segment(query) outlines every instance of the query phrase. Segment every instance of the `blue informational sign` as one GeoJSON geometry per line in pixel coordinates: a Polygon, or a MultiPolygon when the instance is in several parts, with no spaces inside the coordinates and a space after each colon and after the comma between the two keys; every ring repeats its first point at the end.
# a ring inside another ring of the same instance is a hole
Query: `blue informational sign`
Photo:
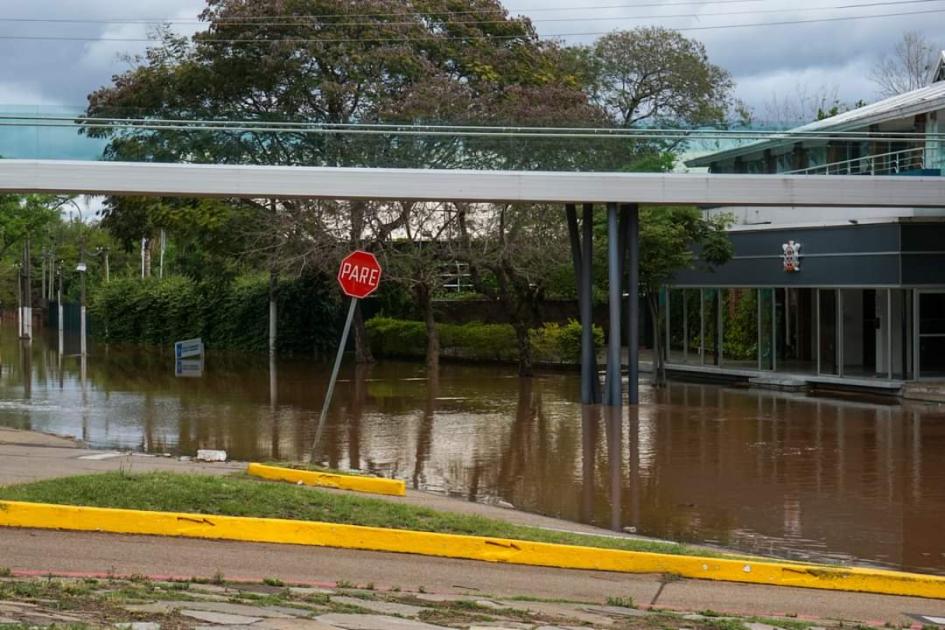
{"type": "Polygon", "coordinates": [[[201,338],[175,342],[175,359],[184,359],[194,357],[201,357],[204,353],[204,346],[201,338]]]}

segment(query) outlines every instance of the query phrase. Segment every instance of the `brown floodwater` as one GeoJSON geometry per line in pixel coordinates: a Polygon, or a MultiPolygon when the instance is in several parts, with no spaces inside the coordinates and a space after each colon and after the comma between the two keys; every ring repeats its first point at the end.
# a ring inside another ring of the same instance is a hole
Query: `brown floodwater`
{"type": "MultiPolygon", "coordinates": [[[[315,459],[335,468],[363,469],[406,480],[411,487],[667,539],[712,544],[782,557],[877,565],[945,575],[945,405],[892,405],[699,384],[675,383],[660,391],[644,386],[639,410],[614,413],[580,406],[577,373],[546,373],[532,379],[518,379],[514,367],[443,365],[437,379],[429,379],[422,364],[385,362],[369,367],[344,366],[329,421],[315,459]]],[[[177,377],[170,350],[93,347],[86,363],[84,385],[76,338],[65,339],[65,356],[60,357],[56,335],[38,337],[25,352],[8,323],[0,331],[0,425],[75,436],[95,447],[190,455],[200,448],[225,449],[233,459],[308,460],[330,366],[308,360],[280,360],[272,370],[267,356],[211,354],[198,377],[177,377]]]]}

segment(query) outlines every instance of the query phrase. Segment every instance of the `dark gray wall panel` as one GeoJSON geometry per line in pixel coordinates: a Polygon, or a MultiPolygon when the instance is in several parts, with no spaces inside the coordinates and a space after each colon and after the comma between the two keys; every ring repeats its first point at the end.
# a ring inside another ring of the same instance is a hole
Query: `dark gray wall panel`
{"type": "Polygon", "coordinates": [[[905,224],[901,225],[902,235],[902,251],[927,252],[945,252],[945,223],[935,223],[931,224],[905,224]]]}
{"type": "Polygon", "coordinates": [[[767,259],[736,259],[714,272],[701,272],[689,271],[678,274],[673,284],[699,286],[847,286],[872,285],[899,285],[899,256],[895,254],[877,256],[842,256],[801,259],[801,271],[794,273],[784,272],[781,258],[767,259]]]}
{"type": "Polygon", "coordinates": [[[902,257],[903,263],[903,284],[908,285],[930,285],[945,286],[945,253],[939,254],[909,254],[905,253],[902,257]]]}

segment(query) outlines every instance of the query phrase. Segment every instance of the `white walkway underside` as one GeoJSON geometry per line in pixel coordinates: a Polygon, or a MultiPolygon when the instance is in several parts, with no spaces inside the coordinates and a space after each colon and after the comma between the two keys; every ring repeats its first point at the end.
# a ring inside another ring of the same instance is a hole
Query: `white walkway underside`
{"type": "Polygon", "coordinates": [[[481,171],[362,168],[323,168],[283,166],[206,165],[34,160],[0,160],[0,193],[125,194],[175,196],[252,197],[489,202],[592,203],[619,202],[660,205],[689,204],[700,205],[872,207],[945,207],[945,177],[902,177],[743,175],[481,171]]]}

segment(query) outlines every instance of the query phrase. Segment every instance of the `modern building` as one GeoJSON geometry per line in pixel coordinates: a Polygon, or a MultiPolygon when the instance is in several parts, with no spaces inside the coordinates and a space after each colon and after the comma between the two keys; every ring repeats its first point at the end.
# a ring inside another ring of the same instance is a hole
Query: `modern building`
{"type": "MultiPolygon", "coordinates": [[[[731,207],[706,209],[710,213],[731,213],[735,222],[730,234],[736,251],[733,260],[716,270],[687,271],[677,275],[668,291],[667,330],[671,369],[761,376],[787,372],[808,381],[857,383],[878,388],[899,389],[905,381],[945,378],[945,198],[942,209],[731,207]]],[[[707,167],[711,173],[774,173],[824,177],[835,175],[941,177],[945,168],[945,52],[925,87],[800,127],[779,136],[687,160],[689,167],[707,167]]]]}

